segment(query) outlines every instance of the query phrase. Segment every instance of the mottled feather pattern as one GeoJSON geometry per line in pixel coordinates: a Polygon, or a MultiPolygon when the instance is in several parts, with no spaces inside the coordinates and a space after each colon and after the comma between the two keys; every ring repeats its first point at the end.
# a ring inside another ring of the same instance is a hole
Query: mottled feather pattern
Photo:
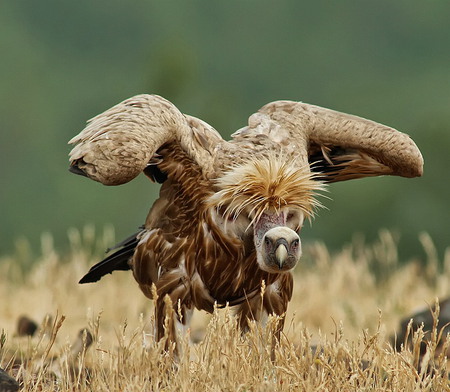
{"type": "Polygon", "coordinates": [[[210,140],[211,146],[216,146],[223,141],[215,129],[204,122],[191,116],[185,116],[171,103],[160,96],[143,94],[127,99],[88,121],[86,128],[68,142],[75,145],[70,154],[71,165],[77,165],[87,173],[89,177],[106,185],[119,185],[129,181],[142,172],[156,152],[163,144],[175,141],[185,148],[185,151],[191,151],[190,155],[203,159],[202,171],[208,173],[213,172],[211,154],[200,140],[210,140]],[[192,135],[197,135],[196,140],[192,135]]]}
{"type": "MultiPolygon", "coordinates": [[[[212,311],[215,303],[223,306],[227,304],[238,305],[237,311],[238,315],[245,309],[247,300],[259,293],[262,281],[269,285],[280,279],[285,280],[284,274],[269,274],[259,269],[257,265],[253,248],[246,249],[238,238],[227,237],[214,222],[208,202],[212,194],[210,180],[203,178],[197,165],[176,145],[168,144],[157,152],[164,158],[159,167],[171,180],[162,186],[160,199],[153,207],[146,224],[146,228],[131,263],[135,277],[144,293],[152,299],[152,284],[155,284],[159,296],[169,295],[173,303],[181,302],[184,306],[212,311]],[[167,211],[169,207],[176,211],[172,220],[167,220],[167,211]]],[[[289,295],[279,293],[290,289],[280,284],[279,290],[270,301],[278,303],[277,309],[286,309],[289,295]]]]}
{"type": "MultiPolygon", "coordinates": [[[[423,159],[420,151],[408,135],[392,128],[361,117],[299,102],[285,101],[276,101],[266,105],[260,109],[259,113],[267,114],[273,122],[292,130],[292,134],[298,134],[298,130],[308,128],[302,134],[307,136],[309,143],[314,143],[320,145],[340,146],[345,149],[361,150],[370,158],[379,162],[379,166],[363,165],[359,166],[370,176],[387,174],[386,167],[380,173],[379,168],[383,166],[390,168],[389,173],[406,177],[412,177],[421,176],[423,172],[423,159]]],[[[339,176],[334,176],[334,181],[341,181],[339,176]]],[[[350,178],[359,178],[364,176],[362,172],[359,177],[355,176],[350,178]]],[[[345,174],[343,181],[349,179],[345,174]]],[[[361,161],[361,156],[357,159],[361,161]]],[[[347,162],[351,164],[352,160],[347,162]]]]}
{"type": "Polygon", "coordinates": [[[155,201],[140,232],[123,243],[122,248],[95,266],[82,280],[86,282],[97,280],[116,269],[126,269],[129,264],[138,283],[146,297],[156,298],[155,317],[158,340],[168,333],[167,347],[176,340],[175,319],[185,325],[194,307],[212,312],[215,306],[234,305],[242,329],[247,329],[248,319],[259,320],[272,313],[282,318],[275,336],[281,332],[283,317],[292,294],[292,276],[290,271],[301,256],[300,231],[304,217],[311,218],[321,204],[316,198],[324,189],[325,183],[386,174],[408,177],[421,176],[423,169],[423,159],[418,148],[408,136],[389,127],[355,116],[299,102],[277,101],[267,104],[249,118],[248,125],[234,133],[230,141],[225,141],[213,127],[199,119],[182,113],[170,102],[159,96],[142,94],[128,99],[90,120],[84,130],[69,142],[75,144],[70,154],[71,171],[107,185],[118,185],[128,182],[143,171],[152,181],[162,182],[159,198],[155,201]],[[286,267],[282,254],[296,261],[286,267]]]}

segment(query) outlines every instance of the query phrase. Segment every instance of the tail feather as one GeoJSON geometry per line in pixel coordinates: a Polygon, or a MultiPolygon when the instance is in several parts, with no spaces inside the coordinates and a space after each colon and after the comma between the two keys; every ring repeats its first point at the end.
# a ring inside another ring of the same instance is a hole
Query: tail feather
{"type": "Polygon", "coordinates": [[[118,244],[112,248],[108,249],[107,252],[113,249],[118,249],[118,250],[90,268],[88,272],[79,282],[80,284],[87,283],[91,283],[99,281],[104,275],[112,273],[113,271],[120,270],[125,271],[131,269],[128,262],[133,255],[136,247],[139,242],[138,235],[142,232],[139,231],[118,244]]]}

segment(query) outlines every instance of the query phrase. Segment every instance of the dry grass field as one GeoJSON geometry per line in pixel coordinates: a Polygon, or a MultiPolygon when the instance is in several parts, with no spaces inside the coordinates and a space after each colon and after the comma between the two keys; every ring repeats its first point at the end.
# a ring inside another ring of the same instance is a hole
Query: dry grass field
{"type": "Polygon", "coordinates": [[[276,350],[276,361],[270,359],[271,328],[276,320],[270,320],[266,328],[255,325],[251,332],[243,336],[236,329],[231,309],[220,309],[212,316],[197,312],[194,316],[192,327],[182,343],[182,351],[177,361],[152,339],[152,304],[141,294],[130,273],[118,272],[104,278],[98,284],[78,285],[77,281],[114,241],[112,229],[97,234],[88,226],[81,232],[72,229],[69,234],[71,250],[61,255],[54,249],[51,236],[43,235],[41,256],[28,268],[26,244],[18,245],[17,255],[0,259],[0,304],[0,366],[19,381],[23,391],[341,391],[441,391],[449,389],[446,350],[436,350],[440,331],[432,331],[425,355],[419,355],[423,331],[416,332],[408,349],[394,350],[389,343],[389,338],[395,331],[401,318],[422,307],[450,294],[450,252],[438,261],[431,239],[425,234],[420,237],[427,260],[412,260],[399,264],[395,238],[388,232],[382,230],[376,243],[367,244],[358,239],[337,253],[331,255],[324,244],[318,243],[306,244],[304,257],[295,271],[295,289],[282,339],[276,350]],[[21,315],[26,315],[41,325],[32,337],[17,335],[17,321],[21,315]],[[94,339],[91,346],[85,349],[89,334],[78,332],[86,327],[94,339]]]}

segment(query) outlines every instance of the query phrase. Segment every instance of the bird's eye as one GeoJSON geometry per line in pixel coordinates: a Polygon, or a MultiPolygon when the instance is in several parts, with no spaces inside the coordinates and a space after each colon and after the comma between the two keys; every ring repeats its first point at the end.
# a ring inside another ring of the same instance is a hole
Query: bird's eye
{"type": "Polygon", "coordinates": [[[299,240],[298,239],[294,239],[296,240],[292,241],[291,246],[293,248],[297,248],[299,244],[299,240]]]}
{"type": "Polygon", "coordinates": [[[264,240],[266,246],[270,246],[271,242],[269,238],[265,237],[264,240]]]}

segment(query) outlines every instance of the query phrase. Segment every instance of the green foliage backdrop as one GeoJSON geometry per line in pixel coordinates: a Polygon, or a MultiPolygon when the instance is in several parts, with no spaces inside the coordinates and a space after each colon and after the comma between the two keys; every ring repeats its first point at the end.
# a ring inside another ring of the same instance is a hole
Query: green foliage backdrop
{"type": "Polygon", "coordinates": [[[36,247],[43,230],[54,233],[60,247],[65,247],[67,228],[91,222],[100,228],[108,222],[115,226],[118,237],[126,235],[140,225],[158,189],[143,177],[122,187],[108,188],[68,173],[68,140],[82,129],[86,120],[129,96],[139,93],[157,93],[174,102],[182,111],[206,120],[226,136],[246,124],[248,116],[265,103],[278,99],[299,100],[363,116],[392,126],[411,135],[421,148],[425,159],[425,176],[419,179],[379,178],[330,185],[330,199],[311,228],[304,229],[304,238],[320,238],[332,248],[347,242],[355,232],[362,232],[370,241],[383,226],[401,234],[399,249],[405,255],[422,257],[418,237],[421,231],[428,231],[442,254],[449,244],[450,200],[449,169],[450,125],[450,2],[443,0],[316,1],[177,1],[111,0],[107,1],[14,0],[0,2],[0,254],[14,251],[14,241],[25,235],[36,247]]]}

